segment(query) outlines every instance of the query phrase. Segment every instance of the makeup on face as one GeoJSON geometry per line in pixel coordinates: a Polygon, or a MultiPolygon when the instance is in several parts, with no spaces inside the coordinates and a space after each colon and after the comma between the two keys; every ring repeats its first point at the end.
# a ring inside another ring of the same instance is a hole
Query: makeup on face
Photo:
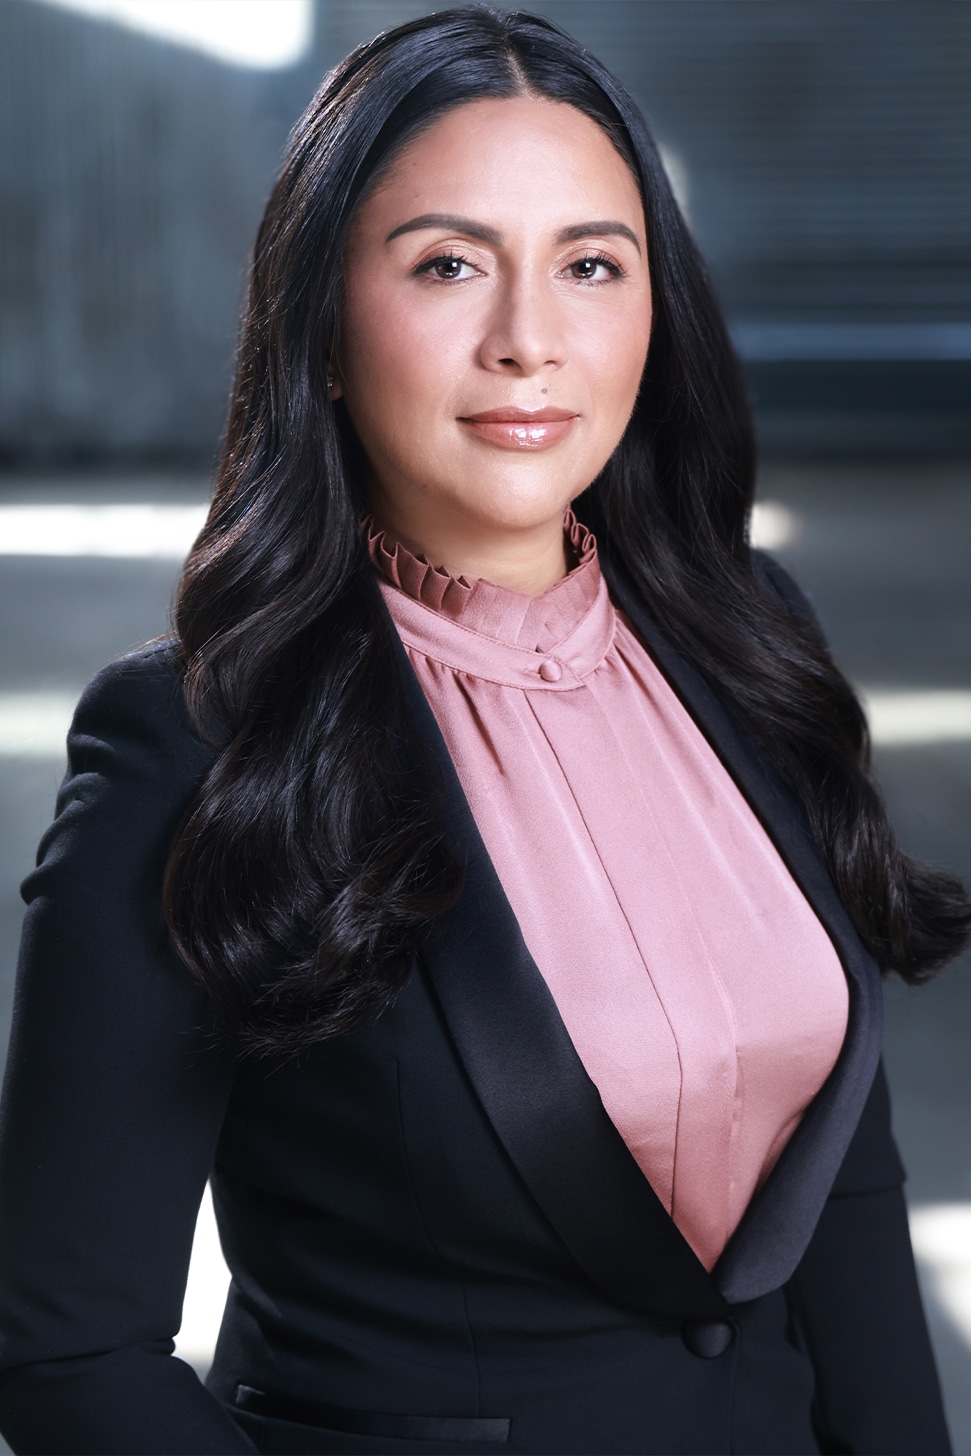
{"type": "Polygon", "coordinates": [[[604,132],[591,118],[565,104],[527,96],[472,101],[445,113],[403,150],[355,217],[346,249],[339,369],[333,399],[341,396],[369,465],[368,502],[375,519],[406,545],[456,573],[522,583],[516,589],[542,592],[567,569],[562,527],[565,509],[599,474],[624,431],[637,398],[650,335],[651,297],[646,228],[638,184],[604,132]]]}
{"type": "Polygon", "coordinates": [[[560,443],[566,438],[578,416],[577,412],[548,406],[532,411],[507,405],[460,418],[462,423],[479,439],[488,444],[502,449],[523,450],[541,450],[560,443]]]}

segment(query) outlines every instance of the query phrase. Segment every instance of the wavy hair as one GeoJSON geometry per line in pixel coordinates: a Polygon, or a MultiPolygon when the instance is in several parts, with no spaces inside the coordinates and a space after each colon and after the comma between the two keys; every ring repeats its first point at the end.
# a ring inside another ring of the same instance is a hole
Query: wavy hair
{"type": "Polygon", "coordinates": [[[185,565],[175,616],[190,714],[216,755],[172,846],[165,887],[167,921],[180,953],[208,990],[220,1021],[243,1052],[284,1053],[344,1031],[395,997],[429,923],[461,893],[462,867],[442,825],[442,787],[410,718],[401,655],[358,529],[364,510],[362,455],[343,405],[328,400],[326,366],[339,338],[343,246],[357,207],[403,146],[443,113],[475,99],[532,94],[576,107],[603,128],[639,182],[648,228],[655,323],[638,405],[614,454],[577,508],[672,639],[728,701],[803,806],[833,879],[861,936],[882,966],[918,981],[959,951],[971,932],[971,907],[959,881],[901,854],[868,773],[864,715],[810,620],[780,597],[758,567],[747,538],[754,483],[753,433],[741,372],[701,262],[642,116],[623,86],[571,38],[546,20],[476,5],[416,19],[361,46],[329,75],[295,128],[256,240],[228,423],[209,518],[185,565]]]}

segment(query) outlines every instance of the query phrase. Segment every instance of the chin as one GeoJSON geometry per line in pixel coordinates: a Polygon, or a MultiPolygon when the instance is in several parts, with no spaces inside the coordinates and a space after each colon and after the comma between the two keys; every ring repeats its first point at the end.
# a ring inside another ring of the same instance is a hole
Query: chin
{"type": "Polygon", "coordinates": [[[545,500],[541,502],[510,502],[507,497],[488,505],[480,505],[473,513],[483,528],[525,532],[545,527],[553,520],[562,518],[570,502],[570,498],[563,500],[559,495],[553,500],[545,500]]]}
{"type": "Polygon", "coordinates": [[[453,498],[457,507],[486,525],[525,530],[540,527],[563,513],[578,492],[565,485],[562,475],[558,474],[554,482],[529,482],[520,477],[499,479],[483,491],[481,480],[475,482],[477,488],[453,498]]]}

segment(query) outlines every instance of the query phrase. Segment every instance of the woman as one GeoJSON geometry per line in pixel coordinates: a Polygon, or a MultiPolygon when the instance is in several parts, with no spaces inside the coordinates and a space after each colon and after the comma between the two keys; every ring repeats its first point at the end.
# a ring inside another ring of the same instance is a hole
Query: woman
{"type": "Polygon", "coordinates": [[[636,107],[598,63],[545,21],[475,7],[418,20],[363,46],[328,78],[297,129],[258,238],[228,433],[210,517],[184,571],[174,636],[105,670],[79,704],[58,814],[33,875],[5,1109],[0,1421],[15,1450],[90,1452],[946,1452],[947,1438],[913,1270],[879,1059],[879,966],[919,980],[967,942],[971,913],[960,885],[901,856],[865,772],[865,723],[793,585],[747,547],[753,449],[739,373],[696,255],[636,107]],[[209,1175],[233,1283],[208,1388],[171,1355],[197,1205],[209,1175]]]}

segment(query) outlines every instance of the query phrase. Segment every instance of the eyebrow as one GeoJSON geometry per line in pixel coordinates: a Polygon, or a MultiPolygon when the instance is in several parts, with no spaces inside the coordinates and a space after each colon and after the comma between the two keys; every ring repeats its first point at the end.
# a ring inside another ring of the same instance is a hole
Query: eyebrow
{"type": "Polygon", "coordinates": [[[630,241],[640,254],[640,243],[635,233],[629,226],[617,220],[596,220],[572,225],[560,231],[556,238],[557,243],[566,243],[580,240],[589,236],[621,236],[630,241]]]}
{"type": "MultiPolygon", "coordinates": [[[[432,229],[447,229],[495,246],[501,246],[503,241],[502,234],[495,229],[457,215],[441,213],[429,213],[420,215],[397,227],[386,237],[386,244],[402,235],[416,231],[432,229]]],[[[633,230],[625,223],[615,220],[594,220],[571,225],[561,230],[556,236],[555,241],[560,244],[578,241],[590,236],[620,236],[626,238],[641,252],[639,240],[633,230]]]]}
{"type": "Polygon", "coordinates": [[[428,213],[416,217],[394,229],[386,239],[386,244],[403,234],[428,229],[444,229],[457,232],[484,242],[499,246],[503,243],[501,234],[496,230],[457,215],[441,213],[428,213]]]}

